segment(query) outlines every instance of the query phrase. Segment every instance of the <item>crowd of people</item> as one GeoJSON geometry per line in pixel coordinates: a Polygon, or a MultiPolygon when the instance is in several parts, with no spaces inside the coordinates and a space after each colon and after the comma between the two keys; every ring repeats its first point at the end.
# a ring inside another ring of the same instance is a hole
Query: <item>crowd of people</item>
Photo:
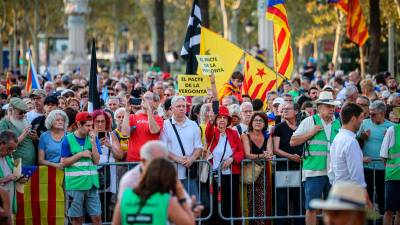
{"type": "MultiPolygon", "coordinates": [[[[330,65],[327,73],[320,73],[310,62],[303,72],[282,83],[281,88],[266,93],[265,100],[253,99],[242,92],[241,87],[244,77],[241,72],[234,72],[229,81],[221,87],[215,87],[214,76],[210,76],[211,87],[206,97],[179,96],[176,92],[176,82],[170,74],[151,72],[129,75],[116,71],[99,73],[98,82],[101,107],[88,113],[88,79],[80,74],[58,74],[50,81],[41,80],[43,89],[35,89],[28,93],[24,90],[24,77],[7,71],[11,83],[8,95],[5,86],[0,86],[0,189],[8,192],[8,205],[3,200],[3,209],[15,215],[18,206],[15,200],[15,183],[28,181],[29,177],[18,177],[13,173],[15,160],[19,159],[23,166],[45,165],[65,171],[66,210],[72,224],[84,224],[86,214],[95,225],[112,219],[113,224],[165,224],[169,221],[175,224],[194,224],[196,216],[206,215],[211,209],[211,217],[201,223],[213,225],[230,223],[219,215],[218,203],[222,203],[221,214],[227,218],[302,215],[305,208],[305,219],[278,219],[276,224],[317,224],[317,208],[329,211],[351,210],[355,207],[326,207],[336,200],[354,197],[331,190],[327,202],[316,202],[316,199],[326,198],[332,185],[343,191],[355,189],[354,193],[366,193],[361,202],[346,202],[355,205],[364,213],[364,208],[376,208],[383,217],[383,225],[400,224],[400,154],[400,92],[396,79],[388,72],[362,77],[357,70],[346,74],[330,65]],[[298,176],[298,187],[278,188],[282,179],[280,171],[292,171],[290,180],[295,183],[298,176]],[[135,162],[139,165],[129,170],[128,166],[103,165],[114,162],[135,162]],[[211,166],[208,170],[196,160],[208,160],[211,166]],[[213,174],[209,179],[201,177],[204,169],[213,174]],[[357,186],[348,187],[340,182],[351,182],[357,186]],[[212,207],[209,199],[210,185],[212,192],[212,207]]],[[[248,224],[267,224],[268,220],[252,219],[248,224]]]]}

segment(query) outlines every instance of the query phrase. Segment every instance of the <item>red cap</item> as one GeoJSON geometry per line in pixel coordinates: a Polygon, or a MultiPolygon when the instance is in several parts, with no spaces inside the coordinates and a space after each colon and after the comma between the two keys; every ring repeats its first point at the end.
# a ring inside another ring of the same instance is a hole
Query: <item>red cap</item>
{"type": "Polygon", "coordinates": [[[91,113],[84,111],[83,112],[79,112],[76,116],[75,118],[75,122],[79,122],[93,120],[93,115],[92,117],[91,113]]]}

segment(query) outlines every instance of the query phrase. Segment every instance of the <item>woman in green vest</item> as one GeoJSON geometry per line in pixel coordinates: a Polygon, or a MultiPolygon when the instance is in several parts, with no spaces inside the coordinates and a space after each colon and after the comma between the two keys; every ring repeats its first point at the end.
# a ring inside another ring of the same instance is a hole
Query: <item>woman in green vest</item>
{"type": "MultiPolygon", "coordinates": [[[[138,186],[134,189],[126,189],[123,193],[121,200],[117,202],[112,223],[114,225],[126,225],[130,224],[141,225],[165,225],[169,221],[177,225],[195,225],[195,218],[185,197],[183,185],[177,179],[177,174],[174,165],[166,159],[161,158],[152,160],[145,172],[138,186]]],[[[194,197],[191,201],[195,202],[194,197]]]]}

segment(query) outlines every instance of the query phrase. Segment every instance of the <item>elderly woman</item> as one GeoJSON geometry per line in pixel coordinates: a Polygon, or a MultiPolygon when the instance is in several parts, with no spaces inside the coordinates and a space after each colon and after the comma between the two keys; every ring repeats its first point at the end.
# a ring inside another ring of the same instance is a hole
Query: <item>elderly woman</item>
{"type": "MultiPolygon", "coordinates": [[[[205,134],[207,142],[209,146],[210,154],[212,154],[212,168],[214,175],[219,175],[218,170],[222,171],[220,179],[224,188],[222,190],[222,214],[227,217],[236,217],[235,213],[238,211],[239,187],[240,164],[244,156],[243,146],[237,132],[229,128],[232,119],[227,108],[220,105],[218,114],[210,118],[207,124],[205,134]],[[232,206],[233,215],[231,212],[230,208],[232,206]]],[[[211,224],[227,224],[229,223],[218,216],[218,205],[217,196],[219,195],[218,191],[214,191],[213,194],[214,211],[211,220],[211,224]]],[[[217,180],[213,180],[213,190],[217,190],[217,180]]]]}
{"type": "MultiPolygon", "coordinates": [[[[243,143],[246,158],[251,160],[255,160],[260,165],[264,166],[263,171],[266,171],[266,166],[268,165],[265,161],[271,160],[273,155],[272,138],[270,138],[267,132],[268,128],[268,119],[264,113],[260,112],[255,112],[251,118],[247,132],[241,135],[241,139],[243,143]]],[[[259,217],[265,216],[267,212],[265,212],[267,200],[264,191],[264,187],[271,184],[267,184],[266,173],[261,173],[257,179],[255,179],[254,183],[247,185],[248,207],[250,217],[253,215],[259,217]],[[255,206],[253,209],[253,205],[255,206]]],[[[254,221],[250,221],[249,224],[264,224],[266,223],[260,220],[256,220],[254,221]]]]}
{"type": "Polygon", "coordinates": [[[47,129],[47,131],[43,133],[40,137],[39,141],[38,160],[39,165],[43,165],[52,166],[57,168],[62,169],[60,162],[60,154],[61,144],[66,134],[66,129],[69,122],[68,117],[64,111],[60,110],[52,110],[48,115],[45,121],[45,125],[47,129]]]}

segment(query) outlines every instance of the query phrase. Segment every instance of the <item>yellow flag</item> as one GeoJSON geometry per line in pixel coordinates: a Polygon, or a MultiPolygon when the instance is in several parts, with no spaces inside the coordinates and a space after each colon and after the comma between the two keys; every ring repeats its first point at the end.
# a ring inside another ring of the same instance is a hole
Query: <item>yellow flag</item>
{"type": "MultiPolygon", "coordinates": [[[[243,50],[216,33],[206,28],[202,27],[201,30],[200,55],[219,55],[220,63],[223,67],[223,71],[217,72],[215,74],[215,79],[217,90],[221,89],[224,83],[228,82],[237,65],[243,54],[243,50]]],[[[200,75],[202,74],[200,66],[198,69],[198,74],[200,75]]]]}
{"type": "MultiPolygon", "coordinates": [[[[264,64],[250,55],[246,53],[245,56],[244,80],[242,88],[244,94],[248,94],[252,99],[258,98],[264,101],[266,100],[266,96],[268,92],[272,90],[276,90],[277,86],[276,79],[277,77],[274,71],[269,68],[264,64]]],[[[278,77],[278,81],[283,79],[278,77]]]]}

